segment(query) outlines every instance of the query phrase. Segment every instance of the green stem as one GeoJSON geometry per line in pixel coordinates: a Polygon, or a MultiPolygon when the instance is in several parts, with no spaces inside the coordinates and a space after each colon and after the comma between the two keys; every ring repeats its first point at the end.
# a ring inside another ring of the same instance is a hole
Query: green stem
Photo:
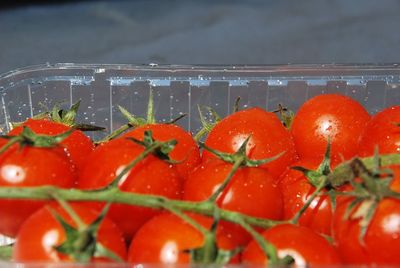
{"type": "MultiPolygon", "coordinates": [[[[50,200],[54,199],[53,195],[55,194],[59,197],[67,201],[86,201],[109,202],[146,207],[157,209],[164,209],[166,202],[177,209],[212,217],[214,214],[215,205],[207,201],[199,202],[195,202],[169,199],[162,196],[148,195],[121,191],[116,187],[97,190],[89,190],[65,189],[52,186],[41,186],[37,187],[0,187],[0,199],[17,199],[40,200],[50,200]]],[[[277,221],[253,217],[247,215],[232,211],[220,209],[221,220],[237,223],[239,217],[248,224],[264,228],[268,228],[283,223],[287,223],[287,221],[277,221]]]]}
{"type": "Polygon", "coordinates": [[[165,202],[163,206],[164,208],[177,216],[194,227],[195,229],[199,231],[205,236],[209,231],[196,221],[189,216],[173,206],[170,203],[166,202],[165,202]]]}
{"type": "Polygon", "coordinates": [[[224,190],[231,181],[234,175],[238,169],[242,164],[245,159],[245,156],[239,156],[235,161],[228,175],[225,179],[224,181],[213,194],[209,197],[208,201],[211,202],[215,202],[219,196],[224,190]]]}
{"type": "Polygon", "coordinates": [[[235,113],[239,111],[240,102],[241,98],[242,97],[238,96],[235,101],[233,108],[232,113],[235,113]]]}
{"type": "Polygon", "coordinates": [[[13,245],[2,245],[4,246],[0,246],[0,260],[7,261],[11,260],[12,256],[13,245]]]}
{"type": "MultiPolygon", "coordinates": [[[[351,159],[337,166],[332,172],[332,173],[327,176],[329,181],[332,186],[337,187],[342,185],[354,179],[355,175],[351,167],[351,162],[355,159],[351,159]]],[[[396,164],[400,164],[400,154],[396,153],[394,154],[387,154],[379,156],[379,160],[382,166],[388,166],[396,164]]],[[[374,169],[376,160],[374,156],[370,156],[372,157],[359,158],[367,169],[374,169]]]]}
{"type": "Polygon", "coordinates": [[[314,200],[326,186],[327,184],[327,177],[324,177],[324,178],[320,183],[313,193],[310,196],[306,202],[303,206],[296,214],[291,221],[293,224],[297,224],[299,220],[302,215],[311,204],[314,200]]]}
{"type": "Polygon", "coordinates": [[[250,233],[253,238],[258,244],[261,248],[262,250],[268,258],[269,264],[273,265],[275,264],[279,264],[279,257],[278,257],[276,248],[270,243],[249,224],[239,219],[238,224],[242,227],[249,233],[250,233]]]}
{"type": "Polygon", "coordinates": [[[9,148],[16,143],[20,142],[23,139],[19,136],[14,136],[16,137],[12,137],[5,145],[1,147],[0,151],[0,155],[2,154],[9,148]]]}
{"type": "Polygon", "coordinates": [[[214,120],[214,122],[212,123],[207,122],[206,118],[205,117],[202,112],[200,105],[197,106],[199,114],[202,127],[199,131],[194,137],[194,140],[197,142],[206,134],[211,131],[215,124],[219,122],[221,119],[217,113],[211,108],[210,107],[206,107],[212,115],[214,120]]]}
{"type": "MultiPolygon", "coordinates": [[[[400,164],[400,155],[399,153],[395,153],[393,154],[383,154],[379,156],[379,160],[381,164],[381,166],[387,166],[396,164],[400,164]]],[[[373,169],[376,161],[375,156],[370,156],[372,157],[368,157],[360,158],[364,165],[367,169],[373,169]]]]}
{"type": "Polygon", "coordinates": [[[396,191],[389,190],[386,194],[385,192],[385,197],[389,197],[397,199],[400,199],[400,193],[398,192],[394,192],[396,191]]]}
{"type": "Polygon", "coordinates": [[[150,124],[154,124],[156,123],[154,109],[154,102],[153,89],[154,88],[150,87],[149,98],[147,110],[147,123],[150,124]]]}
{"type": "Polygon", "coordinates": [[[194,139],[197,143],[203,136],[209,132],[209,128],[207,127],[203,127],[195,134],[194,139]]]}
{"type": "Polygon", "coordinates": [[[185,114],[182,114],[168,122],[165,124],[174,124],[178,121],[187,116],[186,112],[185,114]]]}
{"type": "Polygon", "coordinates": [[[104,138],[94,143],[99,144],[110,141],[110,140],[114,139],[119,136],[124,132],[129,129],[133,127],[133,125],[129,123],[123,125],[104,138]]]}
{"type": "Polygon", "coordinates": [[[68,203],[68,202],[59,196],[55,193],[54,192],[53,197],[61,206],[67,213],[77,225],[79,230],[86,228],[86,224],[83,222],[79,216],[74,210],[68,203]]]}
{"type": "Polygon", "coordinates": [[[106,187],[117,187],[119,182],[123,177],[125,175],[139,162],[146,158],[147,156],[156,150],[156,149],[161,147],[163,143],[161,142],[154,142],[152,145],[147,148],[138,156],[123,169],[119,175],[115,178],[113,182],[112,182],[106,187]]]}

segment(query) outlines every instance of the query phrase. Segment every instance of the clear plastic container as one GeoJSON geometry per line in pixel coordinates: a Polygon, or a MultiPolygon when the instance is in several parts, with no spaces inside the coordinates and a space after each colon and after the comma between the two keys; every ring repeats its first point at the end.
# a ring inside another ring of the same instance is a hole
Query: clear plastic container
{"type": "MultiPolygon", "coordinates": [[[[183,113],[188,115],[177,123],[195,133],[200,127],[197,105],[207,105],[212,107],[223,117],[232,110],[236,97],[241,96],[240,107],[260,106],[268,110],[275,110],[280,102],[295,111],[304,101],[316,95],[326,93],[342,93],[360,101],[372,114],[386,106],[400,104],[400,66],[396,64],[392,65],[293,65],[259,66],[160,66],[153,64],[140,66],[128,65],[55,64],[29,67],[13,71],[0,76],[0,95],[1,99],[0,120],[0,132],[9,130],[10,122],[21,121],[44,110],[44,106],[50,108],[58,102],[66,106],[82,99],[79,122],[105,126],[109,132],[117,128],[125,122],[116,105],[121,105],[136,115],[145,116],[149,89],[153,88],[155,95],[155,106],[157,120],[168,121],[183,113]]],[[[107,134],[97,132],[94,138],[107,134]]]]}
{"type": "MultiPolygon", "coordinates": [[[[274,111],[280,103],[289,108],[296,111],[304,101],[318,94],[331,93],[339,93],[347,95],[361,102],[372,114],[385,107],[400,104],[400,68],[399,64],[385,65],[285,65],[263,66],[160,66],[155,64],[143,65],[96,65],[63,63],[65,64],[41,65],[15,70],[0,76],[0,134],[9,130],[11,122],[20,122],[59,102],[66,107],[81,99],[79,122],[94,124],[106,127],[107,131],[92,133],[92,138],[98,139],[127,122],[119,112],[117,105],[125,107],[132,113],[139,116],[145,116],[150,87],[154,90],[156,118],[161,121],[169,121],[184,113],[188,115],[177,123],[194,133],[201,128],[197,107],[199,105],[206,105],[215,109],[222,117],[230,113],[237,97],[241,97],[240,108],[257,106],[274,111]]],[[[6,265],[10,267],[14,264],[0,263],[2,267],[6,265]]],[[[9,240],[0,239],[0,245],[9,240]]]]}

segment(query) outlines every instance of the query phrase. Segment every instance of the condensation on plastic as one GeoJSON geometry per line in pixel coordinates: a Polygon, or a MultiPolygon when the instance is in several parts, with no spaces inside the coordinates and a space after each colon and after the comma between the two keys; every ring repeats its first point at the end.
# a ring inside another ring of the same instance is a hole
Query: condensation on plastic
{"type": "MultiPolygon", "coordinates": [[[[52,108],[57,103],[66,108],[80,99],[81,104],[78,122],[105,126],[107,131],[90,134],[93,139],[98,139],[127,122],[118,111],[119,104],[135,115],[145,117],[150,88],[154,93],[155,108],[157,121],[167,122],[183,114],[188,114],[177,123],[195,134],[201,127],[197,106],[211,106],[220,116],[225,116],[232,111],[236,98],[240,96],[240,109],[257,106],[271,111],[276,109],[279,103],[295,111],[308,99],[319,94],[338,93],[352,97],[362,103],[372,115],[385,107],[400,104],[400,68],[399,64],[383,65],[285,65],[263,66],[160,66],[156,64],[142,65],[103,65],[69,64],[62,64],[33,66],[13,71],[0,76],[0,133],[6,133],[10,128],[12,122],[20,122],[31,116],[52,108]]],[[[0,238],[0,245],[10,240],[0,238]]]]}

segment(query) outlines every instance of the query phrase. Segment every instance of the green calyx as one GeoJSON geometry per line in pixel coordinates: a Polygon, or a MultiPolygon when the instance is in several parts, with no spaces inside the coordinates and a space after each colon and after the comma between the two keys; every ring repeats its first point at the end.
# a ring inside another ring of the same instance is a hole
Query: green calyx
{"type": "Polygon", "coordinates": [[[131,137],[127,138],[129,140],[146,148],[145,150],[127,165],[119,174],[106,188],[117,187],[120,181],[125,175],[129,173],[132,168],[138,163],[144,159],[150,154],[152,154],[158,158],[171,164],[175,164],[180,163],[180,161],[176,161],[170,158],[169,154],[174,148],[177,143],[176,140],[172,140],[164,142],[159,141],[155,140],[152,136],[152,132],[150,130],[144,132],[144,136],[143,141],[132,138],[131,137]]]}
{"type": "MultiPolygon", "coordinates": [[[[55,104],[53,108],[49,111],[46,111],[39,114],[33,116],[32,119],[38,120],[39,119],[49,119],[54,122],[66,125],[82,131],[101,131],[106,128],[88,124],[81,124],[76,122],[76,119],[81,100],[79,100],[70,107],[70,109],[61,109],[59,104],[55,104]]],[[[12,123],[12,127],[21,126],[23,122],[17,123],[12,123]]],[[[44,109],[49,110],[45,106],[44,109]]]]}
{"type": "Polygon", "coordinates": [[[275,160],[285,153],[284,152],[277,155],[273,157],[259,160],[253,160],[248,158],[246,152],[247,145],[251,137],[250,135],[242,144],[238,150],[238,151],[232,154],[225,153],[211,148],[207,146],[203,143],[199,143],[201,147],[208,151],[212,153],[218,158],[225,162],[233,164],[232,168],[228,175],[223,182],[213,194],[209,197],[208,202],[215,202],[219,196],[227,186],[233,178],[233,177],[237,170],[241,167],[257,167],[263,164],[265,164],[275,160]]]}
{"type": "Polygon", "coordinates": [[[165,205],[167,206],[163,207],[168,210],[189,224],[197,230],[202,234],[204,238],[204,242],[202,246],[197,248],[189,249],[184,250],[184,253],[190,254],[191,262],[197,264],[204,264],[208,265],[212,264],[220,266],[226,264],[230,261],[232,257],[239,253],[243,249],[238,248],[231,250],[224,250],[219,248],[217,244],[217,239],[216,232],[218,224],[220,219],[219,209],[214,205],[213,222],[209,230],[204,227],[196,221],[189,216],[172,206],[165,205]]]}
{"type": "MultiPolygon", "coordinates": [[[[119,110],[123,116],[128,122],[120,127],[104,138],[94,143],[98,144],[103,143],[109,141],[118,137],[126,131],[132,128],[138,127],[150,124],[156,124],[157,122],[155,118],[154,103],[153,89],[151,87],[150,90],[148,103],[147,110],[147,114],[146,118],[138,117],[132,114],[125,108],[119,105],[118,106],[119,110]]],[[[187,115],[183,114],[165,124],[173,124],[181,119],[187,115]]]]}
{"type": "Polygon", "coordinates": [[[228,263],[233,257],[242,251],[242,248],[236,248],[232,250],[225,250],[218,247],[216,239],[216,234],[215,230],[211,230],[204,234],[204,243],[202,247],[188,250],[186,252],[190,253],[191,258],[191,262],[198,264],[205,264],[224,265],[228,263]]]}
{"type": "Polygon", "coordinates": [[[170,153],[175,147],[178,141],[174,140],[170,140],[165,142],[156,141],[152,136],[152,132],[149,130],[144,132],[144,136],[143,141],[132,138],[130,137],[126,139],[128,139],[138,144],[143,146],[147,149],[152,149],[152,154],[159,158],[159,159],[169,162],[167,163],[175,164],[180,163],[180,161],[176,161],[170,158],[170,153]]]}
{"type": "Polygon", "coordinates": [[[357,179],[349,180],[353,190],[344,193],[344,195],[354,197],[354,198],[346,209],[344,216],[344,220],[352,219],[355,220],[359,220],[360,232],[359,237],[359,241],[362,245],[365,243],[364,238],[378,206],[383,199],[390,198],[400,199],[400,193],[394,191],[389,188],[393,179],[393,172],[389,169],[382,168],[381,159],[376,149],[373,159],[373,165],[369,168],[359,159],[357,158],[350,162],[350,167],[353,173],[354,178],[359,178],[357,179]]]}
{"type": "MultiPolygon", "coordinates": [[[[154,101],[153,89],[151,88],[150,88],[148,104],[147,109],[147,113],[146,118],[143,118],[137,117],[130,113],[128,110],[121,106],[118,106],[119,109],[123,116],[127,119],[128,123],[131,127],[137,127],[150,124],[156,124],[157,122],[155,118],[154,101]]],[[[165,124],[172,124],[176,122],[182,118],[186,116],[186,114],[183,114],[165,124]]]]}
{"type": "Polygon", "coordinates": [[[219,151],[209,147],[202,142],[199,142],[200,147],[210,152],[216,156],[218,158],[226,162],[234,164],[235,163],[240,162],[240,166],[251,167],[257,167],[264,164],[271,162],[277,159],[282,156],[285,152],[282,152],[270,158],[255,160],[248,158],[246,153],[246,149],[250,139],[252,138],[249,135],[239,148],[238,151],[232,154],[227,153],[219,151]]]}
{"type": "Polygon", "coordinates": [[[72,126],[75,124],[77,112],[79,108],[80,104],[80,99],[79,101],[72,105],[69,110],[64,110],[59,107],[60,106],[56,104],[53,108],[49,113],[50,118],[54,121],[60,123],[70,126],[72,126]]]}
{"type": "Polygon", "coordinates": [[[55,147],[69,136],[76,129],[72,128],[63,133],[54,136],[46,135],[42,135],[34,133],[29,127],[23,126],[23,129],[20,135],[16,136],[1,136],[9,141],[0,149],[0,155],[8,149],[8,148],[17,143],[20,144],[21,147],[26,146],[45,148],[55,147]]]}
{"type": "MultiPolygon", "coordinates": [[[[210,107],[206,106],[201,107],[200,105],[197,106],[198,110],[201,124],[202,124],[202,128],[196,133],[194,137],[194,140],[198,142],[202,139],[202,137],[208,133],[213,129],[216,124],[222,120],[215,110],[210,107]],[[202,110],[203,109],[205,109],[207,113],[211,115],[211,121],[208,121],[202,110]]],[[[234,111],[235,113],[237,109],[238,110],[239,103],[240,98],[238,98],[236,104],[235,102],[234,111]]]]}
{"type": "Polygon", "coordinates": [[[328,195],[329,199],[331,203],[332,213],[336,207],[336,197],[337,193],[335,189],[332,185],[328,178],[328,177],[332,172],[330,165],[331,161],[330,160],[331,144],[329,138],[328,142],[324,157],[321,163],[316,170],[311,170],[303,167],[297,166],[290,167],[295,170],[301,171],[308,180],[308,181],[315,189],[313,193],[309,196],[307,200],[304,204],[294,216],[291,221],[293,224],[297,224],[299,220],[302,215],[317,197],[322,194],[328,195]]]}
{"type": "Polygon", "coordinates": [[[368,169],[372,169],[374,167],[376,160],[376,156],[381,166],[387,166],[391,165],[400,164],[400,154],[396,153],[393,154],[389,154],[374,156],[375,157],[355,158],[350,160],[342,163],[333,170],[331,174],[327,175],[328,179],[330,183],[333,187],[338,187],[345,184],[349,183],[355,179],[356,175],[352,167],[352,162],[357,160],[361,161],[364,166],[368,169]]]}
{"type": "Polygon", "coordinates": [[[295,116],[294,112],[283,106],[281,105],[283,104],[278,104],[278,109],[277,109],[271,112],[276,113],[278,113],[280,116],[281,120],[283,124],[287,129],[291,129],[292,124],[295,116]]]}
{"type": "Polygon", "coordinates": [[[52,121],[66,125],[82,131],[100,131],[105,129],[106,128],[97,126],[93,125],[87,124],[82,124],[76,123],[76,118],[81,101],[82,100],[79,100],[70,107],[70,109],[65,109],[67,110],[61,109],[57,103],[49,113],[49,116],[52,121]]]}
{"type": "MultiPolygon", "coordinates": [[[[324,179],[324,177],[325,177],[332,173],[330,166],[331,161],[330,160],[331,144],[329,140],[328,141],[328,142],[324,157],[321,163],[316,170],[312,170],[304,168],[305,167],[295,166],[291,167],[291,169],[297,170],[301,172],[305,175],[309,182],[309,183],[315,187],[318,187],[324,179]]],[[[329,185],[324,185],[327,186],[329,185]]]]}
{"type": "Polygon", "coordinates": [[[182,252],[190,254],[191,261],[196,264],[210,264],[223,265],[229,262],[232,257],[238,253],[239,253],[240,249],[228,250],[223,250],[218,247],[217,243],[216,232],[217,228],[220,218],[220,211],[218,207],[214,204],[210,204],[212,211],[213,222],[209,230],[200,224],[194,219],[179,209],[172,205],[167,203],[163,203],[163,208],[178,217],[182,220],[190,225],[202,234],[204,238],[204,242],[202,246],[197,248],[186,249],[182,252]]]}
{"type": "Polygon", "coordinates": [[[213,222],[209,230],[203,231],[204,243],[202,247],[190,250],[191,258],[194,263],[209,264],[223,265],[228,263],[232,258],[242,250],[241,248],[236,248],[232,250],[224,250],[218,247],[217,242],[217,237],[216,233],[218,224],[220,220],[219,210],[215,207],[213,215],[213,222]]]}
{"type": "Polygon", "coordinates": [[[66,234],[66,238],[64,242],[54,247],[55,250],[60,253],[68,256],[75,261],[82,263],[87,263],[96,257],[103,257],[118,262],[124,262],[119,256],[102,245],[98,240],[98,231],[101,223],[105,217],[110,205],[111,204],[107,204],[98,217],[90,224],[84,224],[79,217],[68,203],[59,199],[58,200],[61,205],[73,220],[77,226],[77,228],[66,222],[64,218],[60,216],[57,212],[49,208],[55,219],[60,223],[66,234]]]}
{"type": "Polygon", "coordinates": [[[301,216],[315,198],[322,194],[329,196],[332,206],[334,212],[336,205],[336,198],[338,195],[355,197],[346,209],[344,216],[344,220],[353,219],[358,219],[360,227],[359,241],[362,245],[370,223],[374,215],[379,202],[385,198],[400,198],[400,193],[394,192],[389,188],[393,178],[393,173],[388,169],[382,169],[382,166],[386,166],[400,162],[400,154],[392,154],[380,156],[376,150],[374,157],[360,158],[355,158],[339,165],[333,170],[330,169],[330,162],[329,158],[330,150],[329,142],[323,161],[317,170],[309,170],[302,167],[291,167],[300,171],[308,178],[310,184],[316,188],[302,208],[298,212],[290,222],[297,223],[301,216]],[[353,187],[351,191],[343,192],[335,190],[344,184],[349,184],[353,187]]]}

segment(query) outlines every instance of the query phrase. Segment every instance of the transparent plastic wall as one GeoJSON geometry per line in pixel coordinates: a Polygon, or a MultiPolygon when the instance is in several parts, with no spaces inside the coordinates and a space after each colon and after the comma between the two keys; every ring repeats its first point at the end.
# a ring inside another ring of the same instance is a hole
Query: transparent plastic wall
{"type": "MultiPolygon", "coordinates": [[[[326,93],[340,93],[358,99],[372,114],[384,107],[400,103],[400,69],[397,65],[385,66],[340,66],[336,65],[274,66],[215,66],[211,67],[187,66],[173,66],[89,65],[59,64],[26,68],[5,74],[0,80],[0,96],[1,100],[0,119],[1,132],[9,130],[10,122],[21,121],[58,103],[65,107],[81,99],[81,104],[79,122],[106,126],[108,133],[125,122],[118,109],[119,104],[138,116],[145,116],[150,87],[154,92],[156,118],[162,122],[171,120],[182,114],[188,115],[177,123],[195,133],[200,127],[197,105],[207,105],[214,109],[222,116],[229,114],[237,97],[241,97],[240,108],[258,106],[270,110],[276,109],[279,103],[295,111],[306,100],[316,95],[326,93]]],[[[94,133],[92,138],[99,138],[107,133],[94,133]]]]}

